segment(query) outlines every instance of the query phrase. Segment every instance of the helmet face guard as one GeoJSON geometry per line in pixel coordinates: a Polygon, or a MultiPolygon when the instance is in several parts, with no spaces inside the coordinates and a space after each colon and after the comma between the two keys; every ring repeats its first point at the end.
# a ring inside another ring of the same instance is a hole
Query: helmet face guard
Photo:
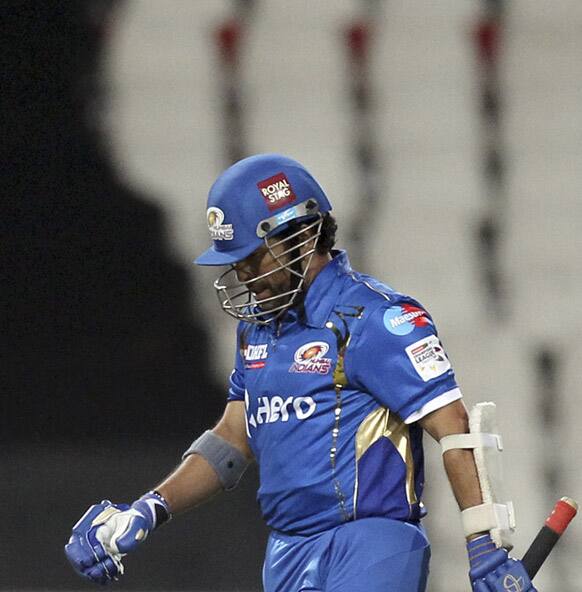
{"type": "Polygon", "coordinates": [[[263,244],[277,265],[274,269],[245,281],[238,281],[235,264],[218,277],[214,284],[221,306],[226,313],[239,320],[261,325],[266,325],[279,318],[291,307],[298,302],[304,289],[306,277],[321,234],[323,219],[322,213],[318,213],[316,219],[311,219],[297,229],[277,240],[278,235],[269,238],[266,233],[270,227],[270,220],[263,221],[258,225],[263,227],[263,244]],[[253,288],[257,282],[264,280],[282,271],[288,272],[290,281],[289,290],[273,296],[257,300],[253,292],[253,288]]]}
{"type": "Polygon", "coordinates": [[[237,319],[264,325],[278,318],[288,309],[299,302],[322,229],[324,214],[333,209],[320,185],[304,166],[291,158],[278,154],[258,154],[244,159],[232,165],[219,176],[210,189],[207,205],[207,224],[213,244],[195,260],[196,264],[231,267],[214,282],[221,306],[229,315],[237,319]],[[236,272],[241,262],[258,250],[264,248],[273,260],[269,265],[269,271],[245,281],[239,281],[236,272]],[[255,295],[260,293],[264,281],[268,287],[277,286],[279,293],[258,300],[255,295]],[[280,273],[285,273],[289,279],[288,289],[283,289],[284,280],[280,273]],[[275,269],[270,268],[271,263],[275,265],[275,269]]]}

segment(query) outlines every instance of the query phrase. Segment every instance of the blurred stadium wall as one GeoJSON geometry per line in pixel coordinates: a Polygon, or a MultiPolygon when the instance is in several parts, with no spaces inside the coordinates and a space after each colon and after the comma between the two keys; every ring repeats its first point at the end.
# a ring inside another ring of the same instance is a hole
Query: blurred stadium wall
{"type": "MultiPolygon", "coordinates": [[[[1,489],[5,502],[0,540],[0,589],[90,589],[67,567],[61,549],[72,525],[87,505],[103,498],[131,500],[169,471],[190,439],[218,418],[233,354],[234,323],[219,311],[211,284],[214,273],[193,268],[190,260],[206,246],[205,197],[212,180],[234,157],[275,150],[299,158],[314,172],[334,203],[340,225],[340,246],[348,248],[359,268],[416,297],[433,313],[469,406],[484,399],[498,403],[508,495],[517,508],[516,557],[524,552],[557,497],[582,497],[582,439],[578,376],[582,360],[577,344],[582,335],[582,167],[582,5],[579,1],[440,1],[129,0],[7,1],[0,8],[6,34],[1,37],[2,87],[3,284],[1,489]]],[[[254,501],[255,472],[239,490],[170,525],[128,563],[125,589],[259,590],[261,553],[265,535],[254,501]]],[[[427,441],[427,526],[434,545],[429,592],[468,590],[463,540],[458,512],[440,466],[439,447],[427,441]]],[[[535,580],[541,590],[582,591],[578,570],[582,530],[575,524],[535,580]]]]}

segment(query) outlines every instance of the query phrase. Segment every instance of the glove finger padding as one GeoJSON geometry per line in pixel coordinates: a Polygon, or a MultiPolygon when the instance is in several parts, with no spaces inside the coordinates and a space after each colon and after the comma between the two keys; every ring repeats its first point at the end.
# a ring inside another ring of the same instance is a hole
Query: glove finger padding
{"type": "Polygon", "coordinates": [[[478,554],[476,559],[471,560],[472,566],[469,573],[469,577],[472,582],[484,578],[487,574],[491,573],[506,562],[508,559],[508,552],[504,549],[493,549],[495,550],[482,552],[480,556],[478,554]]]}
{"type": "Polygon", "coordinates": [[[96,583],[103,585],[107,584],[115,580],[115,575],[111,573],[107,567],[102,563],[97,563],[97,564],[83,572],[83,575],[87,578],[96,583]]]}
{"type": "Polygon", "coordinates": [[[103,583],[115,579],[117,575],[123,573],[123,567],[121,563],[121,556],[110,554],[99,539],[96,534],[111,517],[120,513],[127,505],[114,505],[109,500],[105,500],[90,507],[73,528],[72,534],[65,548],[65,554],[75,570],[81,575],[99,583],[103,583]]]}
{"type": "Polygon", "coordinates": [[[491,592],[491,588],[489,586],[484,580],[480,580],[480,581],[475,582],[472,584],[472,588],[473,592],[491,592]]]}
{"type": "Polygon", "coordinates": [[[73,566],[78,571],[93,566],[97,561],[95,554],[91,548],[82,537],[73,535],[65,546],[65,555],[73,566]]]}
{"type": "Polygon", "coordinates": [[[66,555],[76,571],[81,575],[99,583],[116,579],[116,575],[123,574],[123,567],[120,560],[120,556],[114,557],[102,552],[103,559],[98,559],[94,550],[89,546],[85,540],[80,537],[72,537],[71,541],[66,545],[65,550],[66,555]]]}
{"type": "Polygon", "coordinates": [[[124,571],[123,565],[121,562],[121,555],[112,555],[107,557],[100,563],[105,569],[109,575],[111,579],[117,579],[116,576],[119,575],[123,575],[124,571]]]}

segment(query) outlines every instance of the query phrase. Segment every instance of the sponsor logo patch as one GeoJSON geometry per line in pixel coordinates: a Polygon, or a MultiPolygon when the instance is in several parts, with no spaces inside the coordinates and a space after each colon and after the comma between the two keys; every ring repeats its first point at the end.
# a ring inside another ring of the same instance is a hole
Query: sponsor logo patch
{"type": "Polygon", "coordinates": [[[262,196],[270,210],[274,210],[282,206],[293,202],[297,198],[287,178],[284,173],[280,173],[269,178],[259,182],[257,186],[262,196]]]}
{"type": "Polygon", "coordinates": [[[243,349],[242,354],[245,361],[245,369],[259,369],[264,367],[266,363],[264,360],[266,360],[268,356],[267,344],[249,344],[243,349]]]}
{"type": "Polygon", "coordinates": [[[437,336],[431,335],[414,343],[405,348],[407,355],[416,371],[425,383],[426,382],[443,374],[452,367],[443,348],[437,336]]]}
{"type": "Polygon", "coordinates": [[[408,304],[390,307],[384,312],[383,321],[385,326],[389,332],[395,335],[403,336],[410,333],[417,327],[429,326],[433,324],[426,311],[419,307],[408,304]]]}
{"type": "Polygon", "coordinates": [[[332,365],[332,359],[324,357],[329,350],[329,345],[325,342],[317,341],[315,342],[310,342],[297,349],[294,355],[294,362],[289,369],[289,372],[297,373],[328,374],[332,365]]]}
{"type": "Polygon", "coordinates": [[[232,240],[234,237],[234,232],[231,224],[223,224],[225,216],[224,212],[220,208],[214,207],[210,207],[207,211],[207,221],[210,234],[212,240],[232,240]]]}
{"type": "Polygon", "coordinates": [[[296,397],[292,396],[286,397],[276,395],[270,397],[266,396],[258,397],[257,401],[258,405],[257,409],[255,413],[249,413],[250,402],[248,392],[245,392],[245,403],[247,423],[247,433],[250,437],[250,426],[256,429],[258,425],[280,422],[288,422],[290,418],[294,417],[301,421],[305,420],[313,415],[316,409],[316,404],[313,398],[308,396],[302,396],[296,397]]]}

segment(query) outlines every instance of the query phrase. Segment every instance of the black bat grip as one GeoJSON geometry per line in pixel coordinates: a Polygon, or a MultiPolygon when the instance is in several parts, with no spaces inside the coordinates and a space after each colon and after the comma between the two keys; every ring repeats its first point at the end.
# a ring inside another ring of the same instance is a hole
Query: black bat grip
{"type": "Polygon", "coordinates": [[[563,497],[556,503],[552,512],[521,560],[530,578],[533,579],[559,539],[577,512],[578,506],[576,502],[570,498],[563,497]]]}
{"type": "Polygon", "coordinates": [[[561,535],[544,525],[540,530],[529,548],[521,560],[530,578],[532,580],[559,539],[561,535]]]}

